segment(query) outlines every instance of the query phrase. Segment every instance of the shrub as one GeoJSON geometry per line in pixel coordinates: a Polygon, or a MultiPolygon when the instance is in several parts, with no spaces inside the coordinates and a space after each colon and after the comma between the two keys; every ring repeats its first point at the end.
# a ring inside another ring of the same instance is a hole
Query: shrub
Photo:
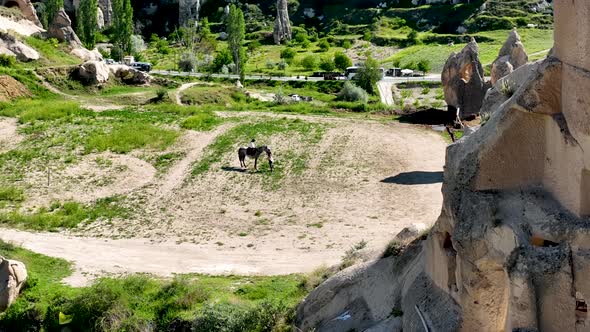
{"type": "Polygon", "coordinates": [[[348,40],[346,40],[342,43],[342,47],[345,49],[350,49],[352,47],[352,43],[348,40]]]}
{"type": "Polygon", "coordinates": [[[397,241],[395,240],[391,240],[388,244],[382,255],[382,258],[391,257],[396,257],[398,256],[402,253],[403,249],[403,245],[397,241]]]}
{"type": "Polygon", "coordinates": [[[343,71],[347,68],[352,66],[352,61],[347,55],[342,52],[336,52],[334,56],[334,64],[336,68],[343,71]]]}
{"type": "Polygon", "coordinates": [[[323,52],[327,52],[330,48],[330,45],[328,41],[326,40],[321,40],[318,44],[319,49],[323,52]]]}
{"type": "Polygon", "coordinates": [[[417,63],[416,68],[424,74],[424,75],[428,73],[431,69],[431,63],[429,60],[423,59],[417,63]]]}
{"type": "Polygon", "coordinates": [[[292,63],[292,62],[296,55],[296,51],[292,48],[288,47],[280,51],[280,58],[285,60],[288,64],[292,63]]]}
{"type": "Polygon", "coordinates": [[[288,63],[283,59],[277,64],[277,68],[280,70],[284,71],[288,67],[288,63]]]}
{"type": "Polygon", "coordinates": [[[338,95],[338,100],[357,102],[358,101],[365,103],[369,102],[368,101],[368,95],[366,91],[359,87],[348,81],[347,81],[338,95]]]}
{"type": "Polygon", "coordinates": [[[5,67],[14,67],[16,64],[16,58],[17,57],[4,54],[0,54],[0,66],[5,67]]]}
{"type": "Polygon", "coordinates": [[[267,60],[265,63],[266,68],[269,69],[274,69],[275,65],[275,63],[271,60],[267,60]]]}
{"type": "Polygon", "coordinates": [[[182,54],[180,59],[178,63],[178,66],[181,71],[188,72],[192,72],[196,67],[197,60],[195,56],[192,52],[187,52],[182,54]]]}
{"type": "Polygon", "coordinates": [[[322,58],[320,64],[320,68],[324,71],[330,72],[334,71],[336,67],[334,62],[332,59],[328,58],[322,58]]]}
{"type": "Polygon", "coordinates": [[[318,60],[317,56],[312,55],[308,55],[303,58],[301,62],[302,67],[310,71],[316,69],[318,65],[318,60]]]}
{"type": "Polygon", "coordinates": [[[218,52],[213,61],[213,69],[215,72],[219,72],[223,66],[224,65],[228,65],[232,63],[233,62],[233,58],[231,53],[229,49],[227,48],[223,48],[222,50],[218,52]]]}
{"type": "Polygon", "coordinates": [[[165,88],[161,87],[157,89],[156,94],[156,100],[158,101],[162,101],[167,96],[168,92],[165,88]]]}

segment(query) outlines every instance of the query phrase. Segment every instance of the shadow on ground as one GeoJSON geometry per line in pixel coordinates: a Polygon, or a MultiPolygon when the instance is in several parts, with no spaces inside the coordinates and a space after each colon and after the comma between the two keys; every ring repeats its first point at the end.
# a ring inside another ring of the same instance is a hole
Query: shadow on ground
{"type": "Polygon", "coordinates": [[[238,172],[243,173],[247,172],[247,169],[235,167],[224,166],[224,167],[220,168],[224,171],[233,172],[238,172]]]}
{"type": "Polygon", "coordinates": [[[385,183],[407,185],[413,185],[428,184],[441,183],[443,180],[443,171],[436,172],[414,171],[412,172],[408,172],[400,173],[397,175],[383,179],[381,182],[385,183]]]}

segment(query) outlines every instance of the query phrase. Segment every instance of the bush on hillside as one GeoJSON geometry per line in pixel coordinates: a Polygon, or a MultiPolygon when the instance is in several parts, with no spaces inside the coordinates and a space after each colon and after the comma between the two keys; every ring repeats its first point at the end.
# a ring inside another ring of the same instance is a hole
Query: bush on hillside
{"type": "Polygon", "coordinates": [[[17,57],[4,54],[0,54],[0,66],[5,67],[14,67],[16,64],[16,58],[17,57]]]}
{"type": "Polygon", "coordinates": [[[308,55],[302,59],[301,64],[304,68],[311,71],[312,70],[316,69],[318,65],[318,60],[317,56],[313,55],[308,55]]]}
{"type": "Polygon", "coordinates": [[[357,102],[358,101],[365,103],[369,102],[368,101],[368,95],[366,91],[359,87],[348,81],[347,81],[338,95],[338,100],[357,102]]]}
{"type": "Polygon", "coordinates": [[[194,54],[189,52],[182,54],[178,64],[180,70],[184,72],[190,72],[194,70],[196,68],[197,60],[194,54]]]}

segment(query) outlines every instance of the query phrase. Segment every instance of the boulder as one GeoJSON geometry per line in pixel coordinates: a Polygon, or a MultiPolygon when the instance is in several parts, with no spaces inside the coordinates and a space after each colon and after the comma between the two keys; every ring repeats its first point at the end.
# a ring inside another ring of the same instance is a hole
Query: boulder
{"type": "Polygon", "coordinates": [[[18,40],[13,36],[7,33],[0,32],[0,54],[4,54],[12,56],[15,56],[17,60],[25,62],[36,60],[38,60],[40,57],[39,53],[34,49],[26,45],[18,40]]]}
{"type": "Polygon", "coordinates": [[[508,38],[501,49],[498,56],[492,65],[491,76],[491,84],[493,85],[501,78],[506,76],[516,69],[522,66],[528,62],[528,56],[523,45],[520,37],[516,29],[513,29],[510,33],[508,38]]]}
{"type": "Polygon", "coordinates": [[[0,256],[0,312],[5,310],[16,300],[28,277],[26,267],[23,263],[18,261],[5,259],[4,257],[0,256]]]}
{"type": "Polygon", "coordinates": [[[113,76],[120,79],[122,81],[127,84],[132,84],[136,85],[149,84],[151,81],[151,76],[146,73],[130,67],[126,65],[109,65],[108,67],[113,76]]]}
{"type": "Polygon", "coordinates": [[[100,84],[108,82],[110,72],[108,66],[104,62],[100,61],[87,61],[79,66],[76,73],[77,78],[86,84],[100,84]]]}
{"type": "Polygon", "coordinates": [[[408,244],[413,241],[417,238],[421,236],[428,228],[428,226],[422,223],[416,223],[402,229],[394,238],[394,240],[399,242],[403,244],[408,244]]]}
{"type": "Polygon", "coordinates": [[[71,50],[70,53],[71,54],[79,58],[84,61],[102,61],[103,59],[102,55],[100,53],[97,49],[89,50],[83,47],[79,47],[71,50]]]}
{"type": "Polygon", "coordinates": [[[478,46],[474,38],[458,53],[452,53],[444,66],[441,76],[445,99],[450,111],[454,113],[459,109],[459,114],[462,119],[470,118],[479,114],[482,103],[489,86],[485,81],[484,72],[483,67],[478,57],[478,46]]]}
{"type": "Polygon", "coordinates": [[[273,37],[275,44],[280,44],[283,40],[287,41],[291,40],[292,31],[291,28],[288,10],[288,0],[278,0],[276,5],[277,9],[277,15],[275,21],[273,33],[273,37]]]}
{"type": "Polygon", "coordinates": [[[82,47],[82,43],[74,31],[71,25],[72,23],[69,17],[62,7],[56,14],[53,22],[49,25],[48,30],[48,35],[53,38],[55,38],[61,42],[67,43],[74,48],[78,48],[82,47]]]}

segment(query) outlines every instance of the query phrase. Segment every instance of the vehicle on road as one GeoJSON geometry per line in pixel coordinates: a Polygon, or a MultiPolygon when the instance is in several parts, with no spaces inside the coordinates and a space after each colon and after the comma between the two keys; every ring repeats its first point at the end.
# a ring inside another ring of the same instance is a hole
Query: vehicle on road
{"type": "Polygon", "coordinates": [[[150,72],[152,67],[151,63],[141,62],[132,62],[130,66],[135,69],[145,72],[150,72]]]}

